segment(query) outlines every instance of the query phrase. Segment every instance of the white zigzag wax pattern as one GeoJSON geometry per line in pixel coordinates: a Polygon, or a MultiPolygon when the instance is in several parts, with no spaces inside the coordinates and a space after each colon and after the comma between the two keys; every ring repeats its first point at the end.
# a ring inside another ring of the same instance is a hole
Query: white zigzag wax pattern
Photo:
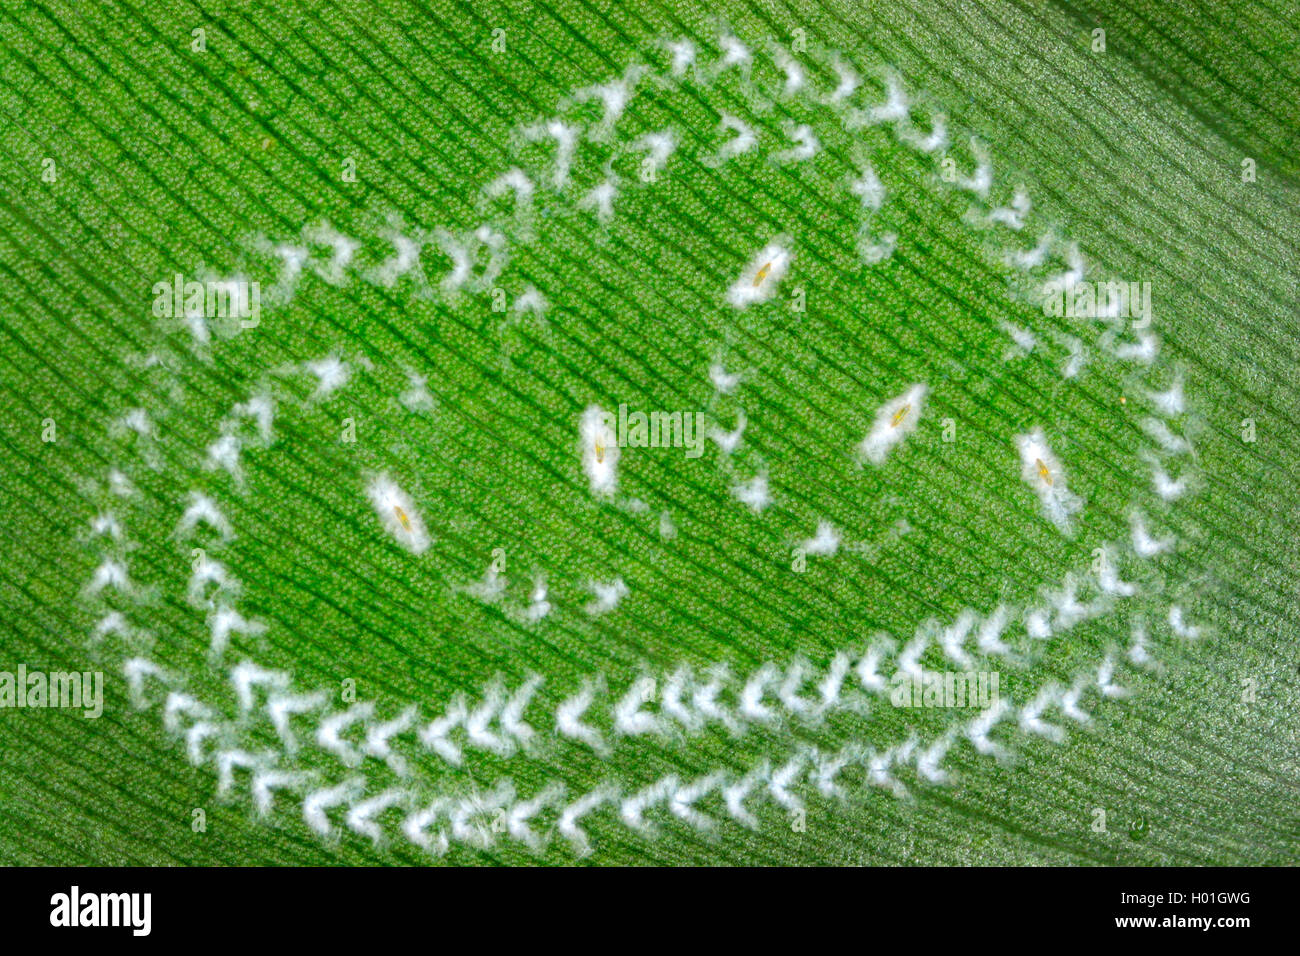
{"type": "MultiPolygon", "coordinates": [[[[157,711],[192,763],[213,768],[219,796],[246,794],[262,816],[296,802],[306,826],[323,837],[347,830],[376,843],[401,839],[437,856],[456,844],[485,850],[504,838],[537,851],[557,834],[581,854],[591,849],[584,823],[597,815],[645,835],[669,824],[710,831],[725,819],[753,828],[764,803],[791,812],[813,798],[842,800],[873,786],[901,798],[913,787],[951,783],[944,759],[958,745],[999,760],[1010,754],[1016,732],[1061,743],[1068,727],[1090,723],[1088,707],[1126,695],[1119,669],[1159,667],[1143,616],[1133,616],[1133,642],[1074,674],[1067,686],[1049,680],[1024,701],[1002,700],[928,738],[870,742],[870,720],[896,675],[920,675],[928,651],[959,672],[1031,665],[1043,643],[1141,600],[1160,601],[1160,581],[1148,562],[1177,544],[1150,529],[1152,519],[1135,505],[1128,539],[1103,545],[1092,568],[1068,573],[1029,604],[964,611],[951,621],[925,620],[904,643],[884,635],[842,647],[821,664],[797,657],[740,671],[722,661],[706,669],[683,665],[616,683],[608,674],[592,673],[542,705],[543,679],[535,674],[509,687],[501,680],[435,705],[363,701],[339,708],[328,690],[296,688],[290,674],[255,664],[247,649],[273,628],[240,610],[242,587],[232,567],[207,553],[237,550],[238,532],[214,496],[187,490],[174,535],[198,551],[184,593],[205,620],[211,664],[227,676],[231,704],[201,700],[186,690],[187,679],[130,650],[147,645],[151,587],[136,584],[129,567],[130,529],[121,514],[140,496],[122,463],[96,489],[89,536],[100,557],[84,598],[100,610],[90,640],[129,649],[121,667],[134,706],[157,711]],[[505,777],[480,787],[440,785],[429,760],[460,768],[477,752],[504,761],[523,755],[542,759],[576,746],[603,757],[643,740],[670,749],[712,732],[773,735],[774,751],[742,771],[718,769],[687,780],[671,773],[640,787],[613,781],[572,793],[557,779],[521,790],[505,777]],[[848,737],[833,751],[800,742],[794,729],[834,724],[848,737]]],[[[578,90],[569,105],[599,103],[601,116],[591,127],[559,116],[521,129],[520,145],[548,145],[553,165],[540,181],[514,166],[484,187],[484,203],[512,200],[511,221],[463,233],[387,226],[391,255],[376,265],[360,264],[361,243],[324,223],[308,226],[297,241],[255,240],[253,248],[281,262],[271,300],[286,303],[309,272],[334,285],[356,278],[388,288],[408,278],[420,296],[486,294],[509,268],[511,244],[536,229],[535,196],[570,188],[574,154],[587,142],[609,142],[640,83],[712,83],[729,69],[749,70],[754,56],[737,37],[726,35],[716,59],[705,64],[689,41],[673,42],[666,76],[638,64],[607,85],[578,90]],[[425,275],[420,252],[426,244],[438,248],[451,265],[441,279],[425,275]]],[[[1174,502],[1196,486],[1190,441],[1175,429],[1187,410],[1180,379],[1161,376],[1154,334],[1126,342],[1103,317],[1095,345],[1134,369],[1152,413],[1141,425],[1152,441],[1144,456],[1158,500],[1174,502]],[[1166,468],[1178,457],[1185,459],[1176,478],[1166,468]]],[[[882,125],[920,154],[945,158],[949,131],[942,115],[918,129],[901,79],[888,75],[882,101],[861,103],[859,75],[836,55],[836,87],[814,90],[797,61],[782,59],[784,97],[806,97],[848,130],[882,125]]],[[[233,408],[204,452],[204,469],[227,474],[236,495],[243,489],[245,454],[269,454],[278,417],[294,411],[268,386],[233,408]]],[[[716,360],[707,372],[714,394],[735,401],[734,427],[712,429],[724,482],[755,521],[788,488],[774,488],[766,467],[740,475],[732,464],[750,421],[737,400],[746,377],[716,360]]],[[[1022,479],[1062,534],[1085,503],[1066,489],[1067,466],[1051,452],[1051,435],[1038,428],[1007,442],[1019,453],[1022,479]]],[[[375,531],[416,556],[435,546],[417,497],[388,474],[375,473],[357,483],[378,519],[375,531]]],[[[647,503],[618,497],[618,448],[593,405],[576,423],[576,468],[603,506],[651,512],[647,503]]],[[[892,450],[917,428],[935,385],[899,381],[897,395],[878,407],[870,431],[851,452],[885,470],[892,450]]],[[[761,247],[720,301],[745,310],[770,300],[798,269],[798,241],[782,234],[761,247]]],[[[976,229],[1023,232],[1033,205],[1020,187],[1003,207],[987,203],[995,184],[989,159],[974,143],[975,166],[946,185],[975,199],[966,220],[976,229]]],[[[995,252],[1032,296],[1036,271],[1060,257],[1064,269],[1045,280],[1069,289],[1088,273],[1079,247],[1046,228],[1028,250],[1002,247],[995,252]]],[[[856,247],[868,268],[887,261],[898,236],[870,229],[890,191],[868,164],[848,186],[863,210],[856,247]]],[[[315,383],[309,402],[322,404],[368,371],[366,362],[331,353],[270,376],[306,375],[315,383]]],[[[145,468],[159,468],[165,434],[141,407],[117,416],[110,431],[130,440],[145,468]]],[[[641,157],[644,184],[668,173],[678,145],[671,129],[614,148],[641,157]]],[[[718,123],[724,140],[704,162],[716,168],[762,145],[744,118],[724,114],[718,123]]],[[[602,225],[614,219],[623,182],[612,176],[576,198],[575,207],[602,225]]],[[[606,580],[588,582],[587,615],[615,614],[630,590],[613,568],[606,580]]],[[[770,160],[781,165],[811,162],[821,148],[816,129],[799,123],[770,160]]],[[[510,613],[535,626],[556,610],[540,573],[510,613]]],[[[822,520],[801,548],[817,559],[855,551],[833,524],[822,520]]],[[[459,592],[488,603],[510,601],[506,574],[490,567],[480,581],[456,586],[459,592]]],[[[512,300],[511,315],[544,318],[548,297],[529,284],[512,300]]],[[[414,413],[433,406],[425,378],[408,370],[409,388],[397,400],[414,413]]],[[[1175,603],[1166,607],[1165,633],[1192,641],[1202,632],[1175,603]]],[[[1092,356],[1086,343],[1069,336],[1061,377],[1075,379],[1092,356]]],[[[1006,324],[1015,356],[1043,346],[1033,332],[1006,324]]],[[[200,317],[186,325],[200,360],[214,339],[200,317]]],[[[661,539],[671,542],[677,529],[668,511],[656,511],[661,539]]]]}

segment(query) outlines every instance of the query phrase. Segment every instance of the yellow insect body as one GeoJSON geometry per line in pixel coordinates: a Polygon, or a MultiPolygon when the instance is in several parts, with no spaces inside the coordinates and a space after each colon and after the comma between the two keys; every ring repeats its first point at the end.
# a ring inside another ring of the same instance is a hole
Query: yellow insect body
{"type": "Polygon", "coordinates": [[[604,445],[597,439],[594,446],[597,463],[603,463],[605,451],[604,445]]]}
{"type": "Polygon", "coordinates": [[[394,511],[400,523],[407,532],[411,532],[412,526],[408,517],[404,510],[399,506],[394,505],[394,511]]]}
{"type": "Polygon", "coordinates": [[[911,404],[905,404],[892,416],[891,427],[897,428],[899,425],[911,410],[911,404]]]}
{"type": "Polygon", "coordinates": [[[1042,459],[1035,459],[1038,469],[1039,477],[1049,486],[1053,485],[1053,480],[1050,471],[1042,459]]]}
{"type": "Polygon", "coordinates": [[[768,275],[772,265],[770,261],[763,265],[758,271],[753,282],[753,287],[758,287],[768,275]]]}

